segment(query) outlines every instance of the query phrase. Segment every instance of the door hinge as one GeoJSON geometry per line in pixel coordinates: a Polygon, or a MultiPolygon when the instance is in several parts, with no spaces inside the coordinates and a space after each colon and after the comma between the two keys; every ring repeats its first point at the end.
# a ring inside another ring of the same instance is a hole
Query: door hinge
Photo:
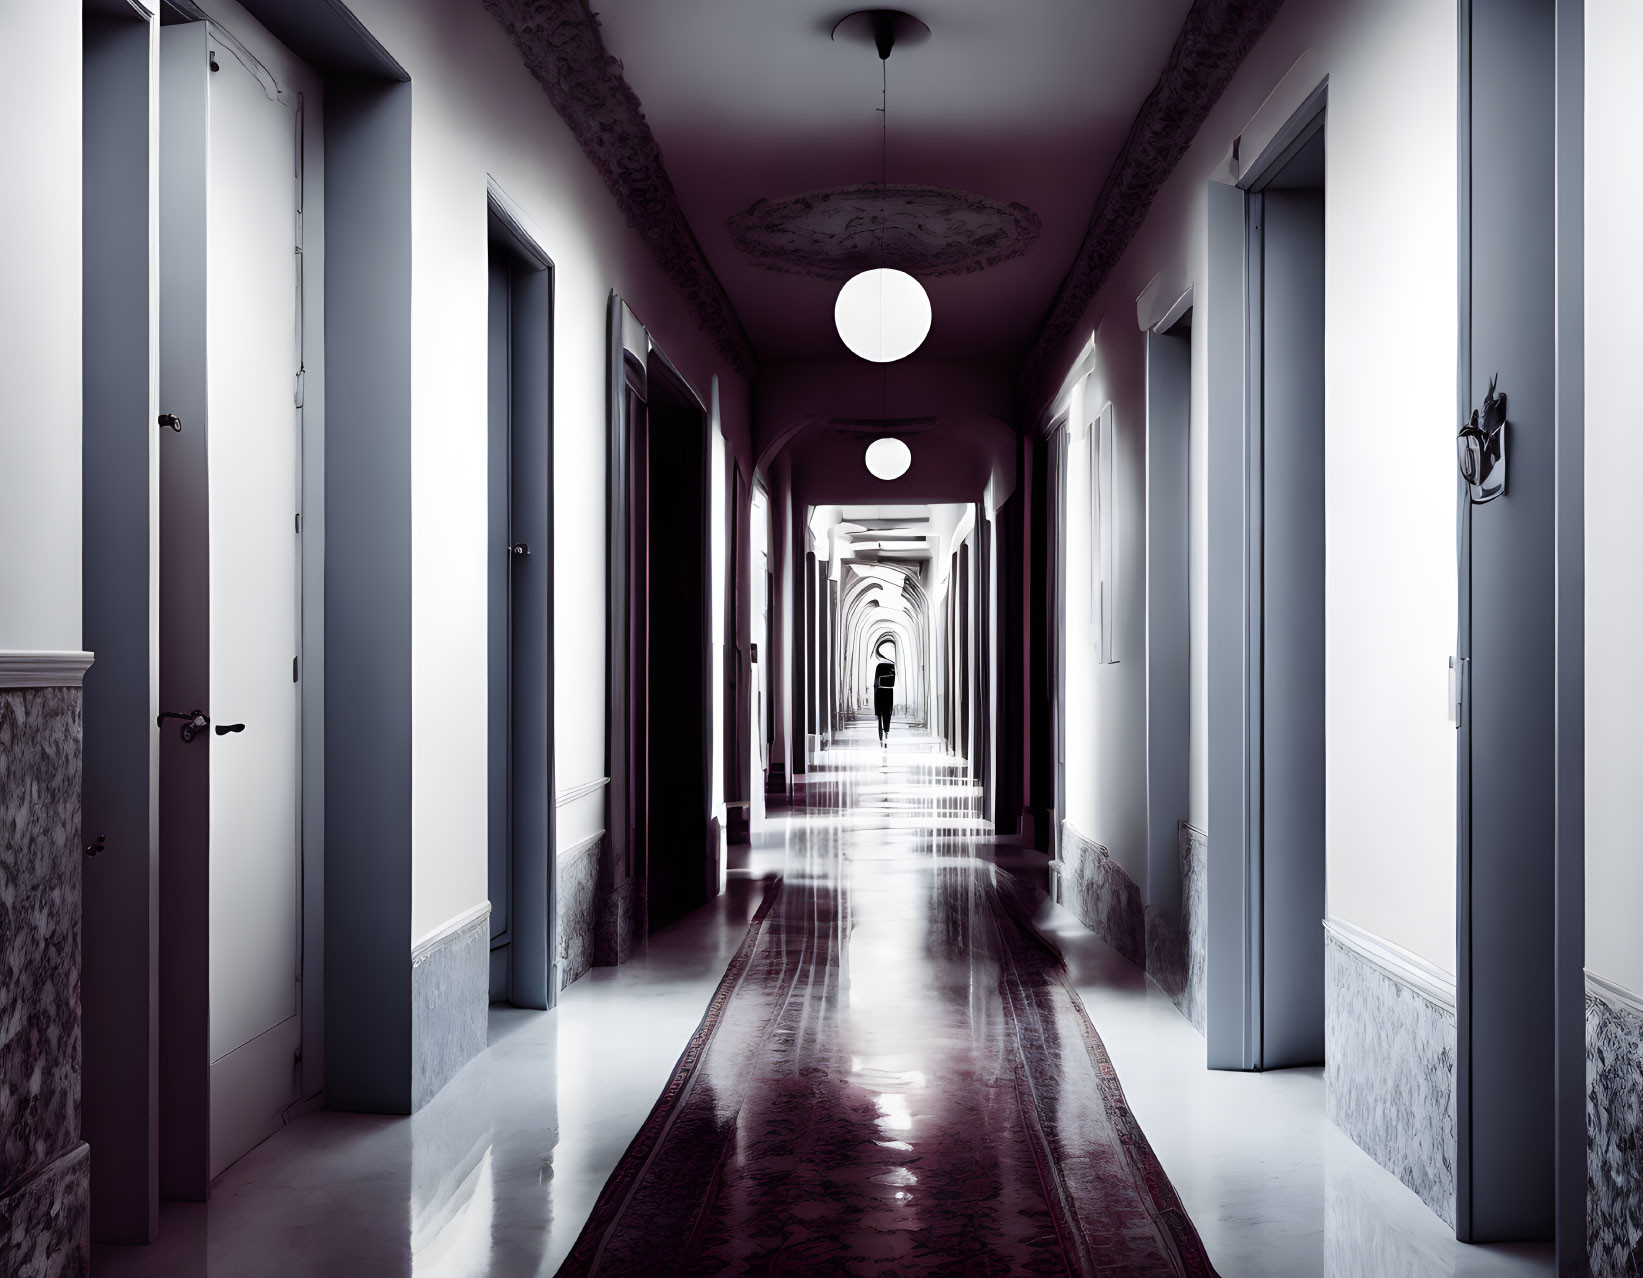
{"type": "Polygon", "coordinates": [[[303,408],[305,397],[305,367],[298,369],[294,376],[294,403],[297,408],[303,408]]]}
{"type": "Polygon", "coordinates": [[[294,655],[292,664],[293,676],[293,682],[297,682],[299,678],[299,658],[294,655]]]}
{"type": "Polygon", "coordinates": [[[1458,729],[1462,726],[1464,715],[1466,676],[1465,667],[1470,658],[1452,656],[1449,660],[1448,691],[1448,715],[1450,723],[1458,729]]]}
{"type": "Polygon", "coordinates": [[[301,525],[301,513],[297,512],[295,515],[295,531],[299,536],[302,530],[301,525]]]}

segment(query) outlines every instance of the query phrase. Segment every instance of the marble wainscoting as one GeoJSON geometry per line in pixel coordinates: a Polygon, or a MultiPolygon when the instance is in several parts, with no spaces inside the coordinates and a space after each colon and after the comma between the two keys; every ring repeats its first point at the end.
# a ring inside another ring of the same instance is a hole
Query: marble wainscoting
{"type": "Polygon", "coordinates": [[[598,925],[598,878],[605,831],[599,831],[559,853],[558,868],[557,947],[561,990],[578,979],[594,966],[598,925]]]}
{"type": "Polygon", "coordinates": [[[1452,1226],[1455,1220],[1457,1121],[1456,1093],[1457,1037],[1455,980],[1415,956],[1350,923],[1332,918],[1325,921],[1325,1109],[1327,1117],[1371,1156],[1417,1194],[1439,1217],[1452,1226]]]}
{"type": "Polygon", "coordinates": [[[89,1272],[89,1163],[81,1132],[80,927],[83,847],[80,826],[83,716],[81,678],[89,658],[82,654],[0,654],[0,1274],[53,1278],[89,1272]],[[78,657],[77,670],[51,672],[49,658],[78,657]],[[41,681],[70,681],[75,686],[44,686],[41,681]]]}
{"type": "Polygon", "coordinates": [[[486,1049],[489,999],[490,905],[486,901],[452,920],[413,947],[412,959],[413,1039],[412,1109],[421,1110],[468,1061],[486,1049]]]}
{"type": "Polygon", "coordinates": [[[1176,827],[1181,889],[1180,918],[1172,918],[1162,907],[1150,904],[1145,907],[1144,922],[1147,973],[1167,992],[1179,1010],[1201,1034],[1205,1032],[1207,1005],[1207,835],[1181,820],[1176,827]]]}
{"type": "Polygon", "coordinates": [[[1107,848],[1087,838],[1070,823],[1064,820],[1061,859],[1053,867],[1058,877],[1058,899],[1094,933],[1139,967],[1145,965],[1144,916],[1140,889],[1107,848]]]}
{"type": "Polygon", "coordinates": [[[596,966],[612,966],[628,961],[643,949],[646,933],[646,891],[644,879],[639,876],[632,876],[610,886],[602,885],[598,891],[594,960],[596,966]]]}
{"type": "Polygon", "coordinates": [[[1585,992],[1587,1168],[1587,1246],[1592,1278],[1616,1278],[1643,1273],[1643,996],[1587,971],[1585,992]]]}

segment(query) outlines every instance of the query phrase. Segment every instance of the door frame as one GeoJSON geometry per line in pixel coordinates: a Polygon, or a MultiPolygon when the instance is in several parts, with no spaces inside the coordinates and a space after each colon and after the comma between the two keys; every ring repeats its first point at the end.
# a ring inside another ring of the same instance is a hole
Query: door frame
{"type": "MultiPolygon", "coordinates": [[[[1046,602],[1051,680],[1052,801],[1048,847],[1053,863],[1060,864],[1067,805],[1066,754],[1067,684],[1066,672],[1067,524],[1068,503],[1066,490],[1072,414],[1067,411],[1049,426],[1048,437],[1046,489],[1050,504],[1046,522],[1052,540],[1048,556],[1048,589],[1046,602]]],[[[1058,899],[1060,879],[1056,878],[1058,899]]]]}
{"type": "Polygon", "coordinates": [[[1261,1068],[1263,889],[1261,854],[1262,750],[1263,372],[1258,334],[1263,315],[1259,238],[1251,231],[1250,208],[1268,182],[1327,125],[1328,81],[1325,77],[1243,171],[1237,183],[1209,182],[1209,276],[1206,303],[1209,441],[1209,826],[1213,832],[1208,868],[1207,1063],[1214,1069],[1253,1070],[1261,1068]]]}
{"type": "Polygon", "coordinates": [[[1191,329],[1180,332],[1180,320],[1191,311],[1194,291],[1190,288],[1146,334],[1145,509],[1145,713],[1148,903],[1159,905],[1173,922],[1182,918],[1179,826],[1190,817],[1191,535],[1191,329]]]}
{"type": "MultiPolygon", "coordinates": [[[[292,1065],[293,1099],[278,1120],[282,1123],[316,1102],[321,1089],[323,999],[313,974],[323,970],[323,936],[315,889],[324,876],[323,797],[325,380],[324,325],[324,215],[309,216],[309,148],[323,155],[324,121],[306,107],[305,95],[323,84],[323,76],[299,53],[250,30],[252,49],[216,18],[201,12],[185,25],[160,28],[160,44],[197,28],[203,41],[228,50],[293,113],[297,170],[292,187],[298,323],[295,372],[297,593],[294,603],[297,751],[294,800],[297,873],[297,1051],[292,1065]]],[[[167,814],[166,758],[181,762],[171,720],[159,734],[156,798],[163,855],[159,863],[159,1135],[160,1193],[166,1198],[205,1201],[212,1177],[212,1073],[209,1046],[209,841],[203,816],[198,834],[177,825],[177,813],[167,814]]],[[[175,460],[161,468],[160,504],[161,592],[156,605],[161,710],[187,710],[199,703],[210,715],[209,603],[208,366],[198,359],[166,360],[166,312],[187,314],[196,305],[203,325],[206,268],[203,257],[183,275],[161,273],[160,359],[162,410],[183,417],[182,431],[160,442],[175,460]],[[164,567],[169,559],[173,570],[187,563],[203,584],[178,614],[175,596],[168,608],[164,567]],[[166,308],[167,289],[181,289],[185,305],[166,308]]],[[[166,146],[163,122],[159,129],[160,262],[203,252],[204,214],[168,215],[166,197],[178,182],[165,176],[167,163],[204,164],[166,146]]],[[[170,790],[172,802],[209,805],[209,755],[182,796],[170,790]]],[[[189,89],[166,71],[162,48],[155,89],[161,105],[189,89]]],[[[190,329],[173,340],[191,350],[197,339],[190,329]]]]}
{"type": "Polygon", "coordinates": [[[508,927],[506,993],[513,1006],[544,1010],[556,1006],[562,977],[559,960],[555,692],[554,361],[556,266],[524,212],[492,176],[487,178],[487,224],[514,257],[515,275],[510,287],[510,330],[522,320],[538,331],[525,333],[523,343],[539,349],[540,362],[523,371],[514,364],[519,338],[510,335],[510,414],[507,468],[509,537],[527,542],[531,563],[548,565],[543,613],[534,619],[516,617],[513,582],[520,566],[509,559],[510,586],[506,606],[507,798],[508,927]],[[523,378],[537,403],[525,407],[531,429],[522,439],[516,410],[523,378]],[[546,776],[519,775],[533,755],[545,760],[546,776]],[[533,713],[523,714],[522,699],[534,703],[533,713]],[[542,493],[541,504],[520,498],[542,493]]]}
{"type": "Polygon", "coordinates": [[[145,1244],[158,1232],[158,915],[157,636],[159,506],[158,355],[158,153],[153,107],[158,95],[158,14],[139,0],[86,0],[83,189],[84,405],[82,489],[83,643],[98,656],[84,678],[82,822],[86,843],[109,853],[84,861],[82,912],[83,1134],[98,1152],[91,1165],[91,1236],[96,1242],[145,1244]],[[98,231],[99,217],[113,229],[98,231]]]}
{"type": "MultiPolygon", "coordinates": [[[[634,637],[635,619],[644,619],[638,605],[648,596],[648,581],[636,582],[629,566],[637,536],[648,537],[648,510],[634,501],[631,489],[635,472],[634,426],[628,406],[635,400],[648,408],[653,377],[689,403],[701,415],[703,439],[701,548],[704,558],[702,615],[704,664],[702,673],[703,723],[712,724],[712,591],[709,470],[714,416],[706,402],[652,338],[649,330],[614,289],[608,298],[606,649],[607,717],[606,746],[609,859],[615,890],[630,880],[648,878],[648,865],[644,861],[649,837],[648,758],[642,752],[640,767],[629,766],[632,750],[646,751],[646,680],[649,662],[648,645],[634,637]]],[[[711,822],[711,750],[700,751],[703,812],[711,822]]],[[[634,909],[646,912],[647,883],[637,883],[634,909]]],[[[648,467],[648,445],[638,464],[648,467]]],[[[639,932],[649,934],[648,917],[639,932]]]]}
{"type": "Polygon", "coordinates": [[[1556,664],[1555,1009],[1557,1110],[1555,1120],[1555,1244],[1558,1273],[1575,1273],[1588,1262],[1585,995],[1585,537],[1584,343],[1585,0],[1556,0],[1556,149],[1555,172],[1557,282],[1555,295],[1557,359],[1556,410],[1556,664]]]}
{"type": "MultiPolygon", "coordinates": [[[[1587,1263],[1584,790],[1585,679],[1584,656],[1585,562],[1584,533],[1584,0],[1543,0],[1555,36],[1551,51],[1536,41],[1532,54],[1551,58],[1552,237],[1516,251],[1545,253],[1552,280],[1552,590],[1552,965],[1551,976],[1552,1128],[1550,1217],[1559,1273],[1584,1273],[1587,1263]]],[[[1473,787],[1477,746],[1473,739],[1472,512],[1465,485],[1457,479],[1458,616],[1457,620],[1458,692],[1456,862],[1457,884],[1456,1236],[1464,1241],[1489,1241],[1501,1234],[1499,1207],[1483,1212],[1493,1223],[1481,1223],[1475,1180],[1474,1132],[1499,1128],[1498,1114],[1478,1115],[1473,1063],[1480,1012],[1488,1017],[1490,1001],[1475,998],[1479,972],[1474,894],[1473,787]]],[[[1477,272],[1497,270],[1497,263],[1474,260],[1474,90],[1488,79],[1473,67],[1474,0],[1458,0],[1457,423],[1468,418],[1478,401],[1475,378],[1473,294],[1477,272]]],[[[1502,389],[1511,395],[1510,370],[1502,368],[1502,389]]],[[[1508,399],[1508,433],[1514,409],[1508,399]]]]}

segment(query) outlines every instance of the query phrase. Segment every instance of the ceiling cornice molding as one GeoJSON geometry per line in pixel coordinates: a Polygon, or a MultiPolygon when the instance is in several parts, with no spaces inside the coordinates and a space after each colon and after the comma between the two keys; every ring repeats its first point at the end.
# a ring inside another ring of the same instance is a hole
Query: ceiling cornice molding
{"type": "Polygon", "coordinates": [[[605,50],[598,20],[586,0],[484,0],[485,6],[511,38],[538,82],[673,285],[683,294],[695,318],[730,365],[743,376],[752,375],[756,361],[749,338],[727,294],[705,256],[684,215],[638,97],[625,80],[621,63],[605,50]]]}
{"type": "Polygon", "coordinates": [[[1035,398],[1047,379],[1054,383],[1056,370],[1046,367],[1059,345],[1071,333],[1146,218],[1156,194],[1190,146],[1209,113],[1247,55],[1281,8],[1282,0],[1195,0],[1156,84],[1142,104],[1097,199],[1095,210],[1076,258],[1061,285],[1024,366],[1021,381],[1035,398]]]}

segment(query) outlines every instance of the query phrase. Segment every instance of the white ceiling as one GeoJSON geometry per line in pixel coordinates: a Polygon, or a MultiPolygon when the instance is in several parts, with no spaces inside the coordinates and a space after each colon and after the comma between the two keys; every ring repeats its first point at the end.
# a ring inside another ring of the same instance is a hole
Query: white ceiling
{"type": "MultiPolygon", "coordinates": [[[[910,9],[933,29],[930,42],[893,53],[889,71],[889,180],[951,187],[1029,206],[1043,219],[1040,238],[1025,256],[976,274],[926,280],[936,318],[920,357],[1005,359],[1024,351],[1078,248],[1103,180],[1182,25],[1191,0],[929,0],[910,9]]],[[[691,226],[729,292],[760,355],[768,360],[846,357],[831,324],[836,284],[753,267],[729,241],[724,219],[760,199],[879,179],[881,64],[871,47],[831,42],[830,29],[853,6],[797,0],[594,0],[607,44],[642,103],[691,226]]]]}

